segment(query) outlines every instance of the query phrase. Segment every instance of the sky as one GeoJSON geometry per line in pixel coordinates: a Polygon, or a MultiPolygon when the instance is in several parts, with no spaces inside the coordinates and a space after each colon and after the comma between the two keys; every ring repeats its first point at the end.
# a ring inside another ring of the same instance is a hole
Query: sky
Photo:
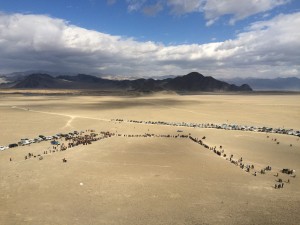
{"type": "Polygon", "coordinates": [[[300,0],[294,0],[71,0],[11,0],[9,1],[0,1],[0,74],[4,74],[22,71],[39,70],[69,74],[87,73],[85,74],[145,77],[172,75],[183,75],[193,71],[218,78],[247,77],[273,78],[278,77],[300,77],[300,0]]]}

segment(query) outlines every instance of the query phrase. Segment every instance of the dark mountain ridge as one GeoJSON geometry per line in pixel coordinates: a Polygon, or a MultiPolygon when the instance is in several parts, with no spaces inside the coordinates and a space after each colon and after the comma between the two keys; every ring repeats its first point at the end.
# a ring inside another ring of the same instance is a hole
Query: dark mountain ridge
{"type": "Polygon", "coordinates": [[[32,74],[27,76],[12,87],[12,88],[25,89],[88,89],[111,90],[116,90],[137,91],[144,92],[167,91],[194,92],[198,91],[211,92],[220,91],[218,92],[235,91],[253,91],[249,85],[245,84],[238,86],[226,83],[226,82],[217,80],[212,77],[206,77],[201,74],[196,72],[193,72],[186,75],[173,78],[169,78],[160,80],[148,79],[124,80],[111,80],[83,74],[79,74],[75,76],[69,76],[65,75],[54,77],[47,74],[32,74]]]}
{"type": "Polygon", "coordinates": [[[248,85],[244,84],[241,86],[232,85],[222,81],[217,80],[210,76],[206,77],[196,72],[192,72],[184,76],[180,76],[173,79],[169,79],[169,81],[166,85],[166,87],[172,90],[185,91],[200,91],[198,90],[205,91],[251,91],[251,89],[248,85]]]}

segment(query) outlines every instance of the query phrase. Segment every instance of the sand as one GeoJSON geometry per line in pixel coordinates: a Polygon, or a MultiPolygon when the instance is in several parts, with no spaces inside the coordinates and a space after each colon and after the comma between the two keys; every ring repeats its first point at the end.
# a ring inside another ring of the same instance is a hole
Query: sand
{"type": "Polygon", "coordinates": [[[20,94],[1,94],[0,99],[0,122],[2,131],[0,135],[0,146],[16,142],[22,138],[33,138],[40,134],[51,135],[78,130],[94,129],[98,132],[107,131],[125,134],[142,134],[146,133],[178,135],[177,129],[183,130],[182,134],[201,138],[206,135],[205,143],[211,146],[221,146],[227,154],[233,154],[235,159],[242,157],[245,163],[254,164],[257,172],[266,166],[271,165],[273,170],[264,175],[248,173],[221,157],[188,139],[148,137],[113,137],[99,141],[87,146],[80,146],[61,152],[57,152],[45,155],[43,160],[33,159],[25,160],[24,156],[28,153],[41,154],[51,147],[49,142],[43,142],[4,151],[0,153],[0,224],[34,224],[38,225],[55,224],[217,224],[298,224],[300,220],[300,184],[299,177],[293,178],[279,172],[283,168],[294,168],[297,173],[300,169],[300,140],[296,137],[288,135],[207,129],[112,122],[113,118],[160,121],[228,123],[300,129],[300,95],[203,95],[181,96],[177,95],[125,96],[76,96],[71,95],[53,96],[24,96],[20,94]],[[283,189],[274,189],[277,178],[282,178],[285,185],[283,189]],[[67,159],[68,163],[62,163],[63,158],[67,159]],[[275,138],[281,143],[276,145],[275,138]],[[273,176],[278,172],[280,177],[273,176]],[[291,183],[285,183],[289,179],[291,183]]]}

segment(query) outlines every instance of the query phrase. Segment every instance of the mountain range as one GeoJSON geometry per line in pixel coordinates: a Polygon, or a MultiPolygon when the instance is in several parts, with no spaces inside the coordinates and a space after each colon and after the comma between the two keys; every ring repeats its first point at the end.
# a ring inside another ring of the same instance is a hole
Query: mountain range
{"type": "Polygon", "coordinates": [[[32,74],[25,76],[21,79],[14,80],[2,85],[2,88],[31,89],[90,89],[110,91],[114,90],[147,92],[164,91],[189,92],[220,92],[233,91],[231,92],[240,91],[252,91],[251,87],[246,84],[239,85],[239,86],[215,79],[212,77],[207,77],[197,72],[192,72],[183,76],[178,76],[174,78],[168,78],[160,80],[148,79],[122,80],[117,80],[105,79],[91,75],[79,74],[75,76],[66,75],[56,76],[52,76],[48,74],[38,73],[32,74]]]}
{"type": "Polygon", "coordinates": [[[240,77],[236,78],[222,79],[223,81],[231,83],[236,85],[240,85],[245,83],[249,85],[256,91],[300,91],[300,79],[295,77],[281,78],[268,79],[258,78],[238,78],[240,77]]]}

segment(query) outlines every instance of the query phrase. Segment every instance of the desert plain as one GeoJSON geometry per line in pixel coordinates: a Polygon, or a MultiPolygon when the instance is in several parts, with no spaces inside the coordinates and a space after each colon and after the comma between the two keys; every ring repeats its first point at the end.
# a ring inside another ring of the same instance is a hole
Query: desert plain
{"type": "Polygon", "coordinates": [[[107,131],[121,136],[114,136],[97,141],[89,145],[80,145],[72,148],[43,155],[46,150],[53,149],[49,141],[8,149],[0,152],[0,225],[17,225],[21,224],[40,225],[126,224],[130,225],[157,224],[193,224],[300,224],[300,178],[297,173],[300,169],[300,144],[299,137],[281,134],[258,132],[159,125],[127,122],[131,120],[197,123],[233,124],[282,128],[300,129],[300,94],[214,94],[192,95],[162,94],[131,96],[91,96],[76,94],[44,94],[0,93],[0,146],[18,142],[22,138],[34,138],[41,134],[46,136],[75,131],[95,130],[95,132],[107,131]],[[189,135],[201,139],[205,136],[204,142],[210,146],[221,147],[227,153],[227,157],[220,156],[187,138],[174,138],[179,135],[189,135]],[[243,158],[244,163],[256,166],[249,173],[227,160],[230,154],[236,159],[243,158]],[[296,177],[281,173],[281,168],[290,168],[296,171],[296,177]],[[43,157],[42,161],[37,158],[24,159],[29,152],[43,157]],[[274,189],[278,179],[283,179],[284,188],[274,189]],[[272,170],[260,175],[259,171],[267,166],[271,166],[272,170]],[[155,135],[150,137],[137,136],[146,133],[155,135]],[[160,135],[169,135],[173,138],[157,137],[160,135]],[[67,163],[62,162],[63,158],[67,159],[67,163]]]}

